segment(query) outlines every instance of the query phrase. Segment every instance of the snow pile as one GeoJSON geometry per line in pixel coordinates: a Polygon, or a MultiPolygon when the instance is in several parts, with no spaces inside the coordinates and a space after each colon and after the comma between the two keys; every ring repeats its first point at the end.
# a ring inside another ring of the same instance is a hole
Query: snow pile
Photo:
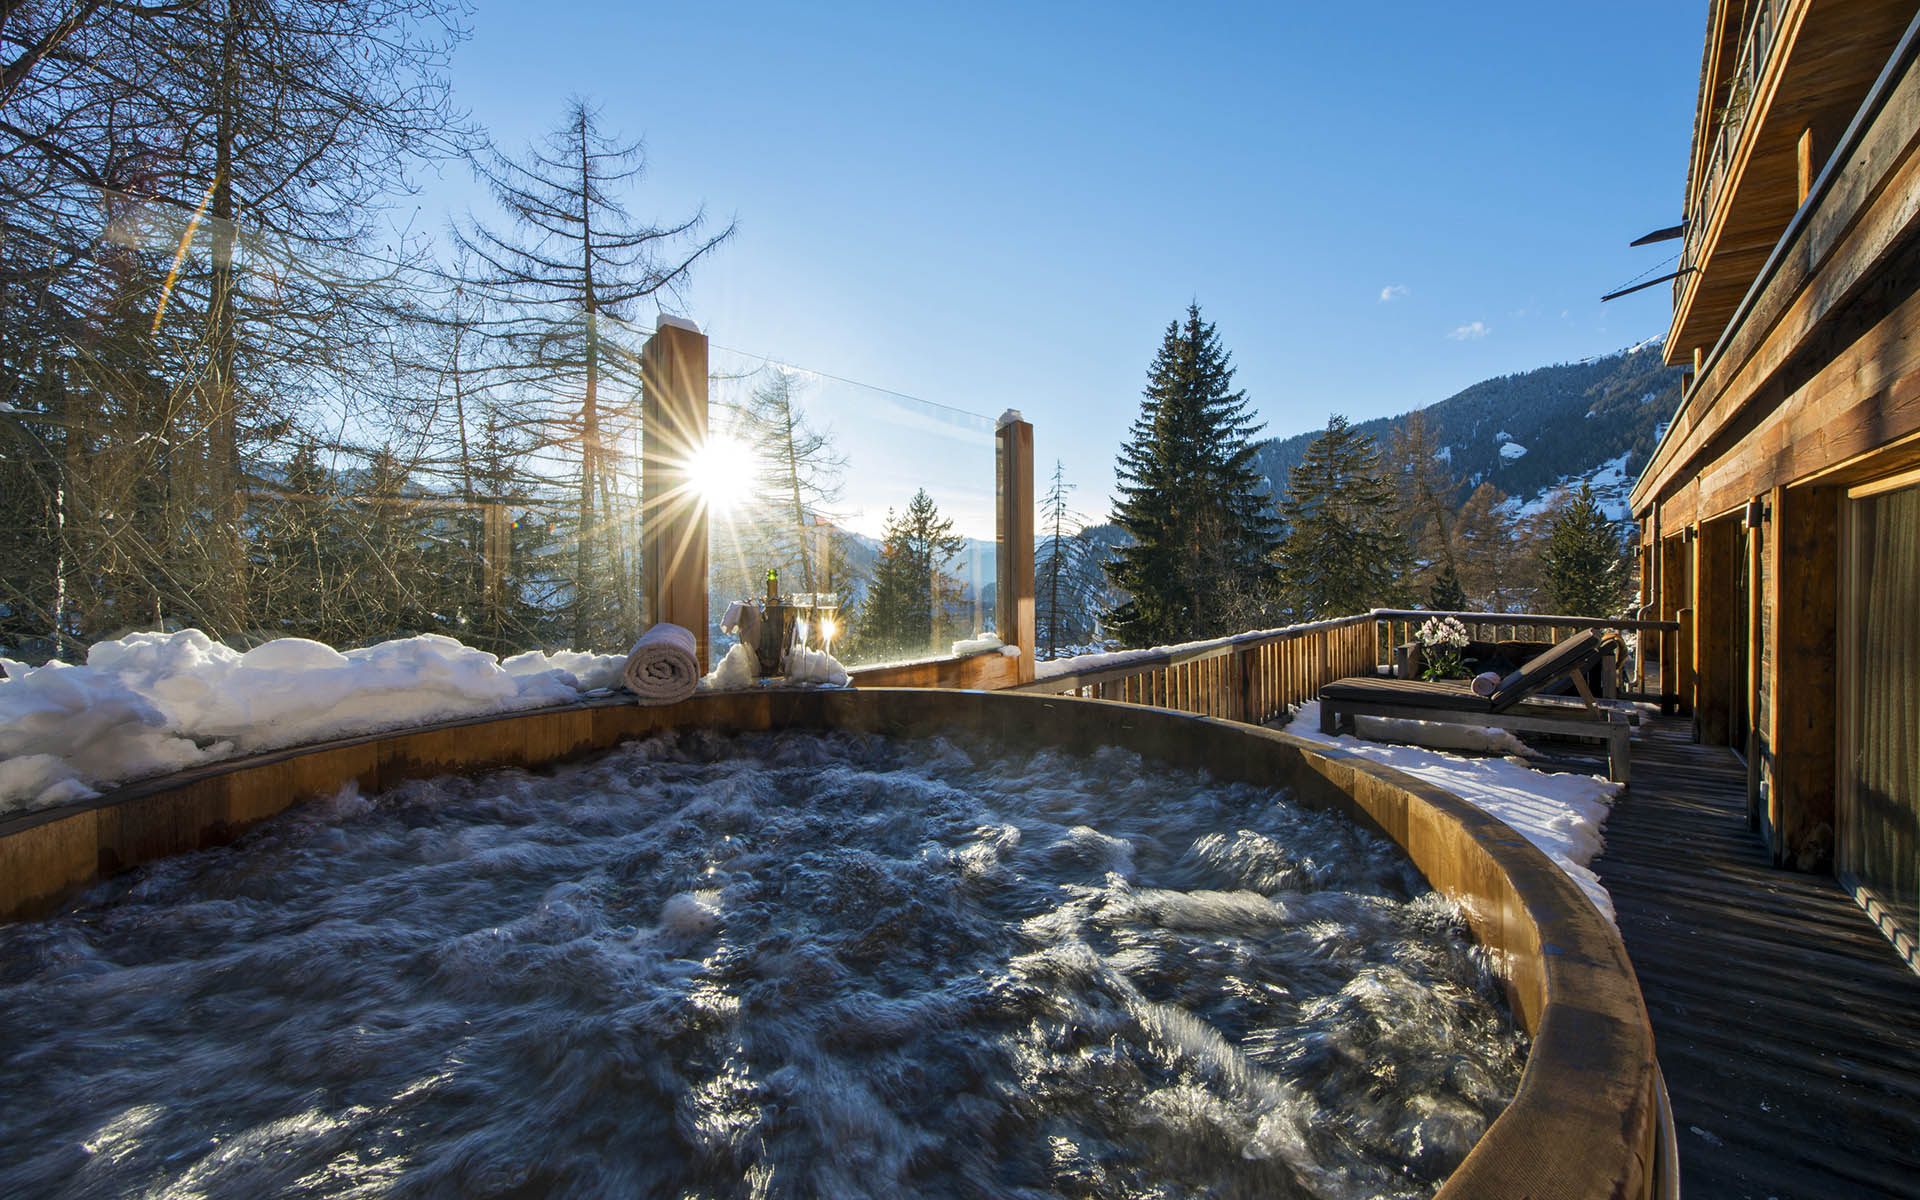
{"type": "MultiPolygon", "coordinates": [[[[1311,701],[1299,710],[1285,732],[1333,746],[1411,774],[1455,794],[1510,825],[1560,866],[1610,920],[1614,919],[1610,896],[1589,865],[1603,847],[1602,827],[1622,785],[1584,774],[1541,772],[1513,758],[1467,758],[1422,747],[1384,744],[1343,735],[1335,739],[1319,732],[1319,703],[1311,701]]],[[[1505,731],[1450,727],[1462,734],[1459,743],[1472,742],[1472,735],[1485,735],[1483,746],[1496,754],[1521,744],[1505,731]]],[[[1428,730],[1394,732],[1417,732],[1427,741],[1428,730]]],[[[1424,725],[1416,722],[1392,722],[1404,726],[1424,725]]]]}
{"type": "Polygon", "coordinates": [[[953,642],[950,651],[951,657],[964,657],[1000,649],[1004,646],[1002,640],[996,633],[989,632],[976,637],[953,642]]]}
{"type": "Polygon", "coordinates": [[[1503,460],[1512,461],[1524,456],[1528,451],[1526,447],[1516,442],[1509,441],[1502,444],[1499,449],[1499,454],[1503,460]]]}
{"type": "Polygon", "coordinates": [[[167,729],[168,722],[161,710],[116,678],[85,667],[54,663],[35,670],[10,662],[5,683],[0,683],[0,816],[18,808],[33,808],[85,799],[98,794],[92,784],[188,767],[224,756],[233,749],[229,741],[205,746],[167,729]]]}
{"type": "Polygon", "coordinates": [[[619,689],[627,655],[603,655],[563,649],[549,654],[534,649],[502,660],[499,666],[510,675],[517,677],[539,675],[551,671],[572,678],[579,689],[584,691],[619,689]]]}
{"type": "Polygon", "coordinates": [[[735,643],[726,653],[713,670],[700,680],[698,689],[702,691],[729,691],[742,690],[753,686],[759,671],[758,658],[753,648],[743,643],[735,643]]]}
{"type": "Polygon", "coordinates": [[[516,656],[511,670],[492,655],[441,635],[422,635],[344,652],[298,637],[270,641],[244,653],[213,641],[198,629],[169,633],[139,633],[91,647],[85,666],[56,663],[26,670],[11,664],[0,688],[0,812],[64,803],[96,794],[99,787],[229,756],[464,717],[509,712],[578,700],[582,687],[605,686],[606,664],[622,658],[565,652],[516,656]]]}
{"type": "Polygon", "coordinates": [[[839,687],[848,685],[849,676],[845,667],[828,652],[810,649],[804,646],[796,646],[788,652],[785,662],[786,682],[793,684],[820,684],[839,687]]]}

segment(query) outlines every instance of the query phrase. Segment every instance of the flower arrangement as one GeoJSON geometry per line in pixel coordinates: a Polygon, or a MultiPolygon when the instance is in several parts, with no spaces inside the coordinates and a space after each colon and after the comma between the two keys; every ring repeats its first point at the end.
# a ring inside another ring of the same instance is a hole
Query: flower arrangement
{"type": "Polygon", "coordinates": [[[1471,639],[1466,628],[1457,618],[1437,618],[1428,619],[1415,633],[1415,639],[1421,647],[1421,677],[1430,680],[1452,678],[1463,674],[1462,651],[1471,639]]]}

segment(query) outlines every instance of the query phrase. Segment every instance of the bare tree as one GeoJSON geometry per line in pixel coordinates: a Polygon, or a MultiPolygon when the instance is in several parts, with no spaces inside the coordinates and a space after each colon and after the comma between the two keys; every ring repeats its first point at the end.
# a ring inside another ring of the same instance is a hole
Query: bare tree
{"type": "Polygon", "coordinates": [[[615,581],[613,597],[602,577],[613,554],[629,551],[609,537],[627,521],[610,509],[619,468],[612,449],[638,429],[636,345],[612,336],[641,302],[672,294],[698,261],[732,235],[733,225],[706,235],[702,213],[670,226],[651,225],[629,215],[623,195],[645,172],[642,146],[601,132],[597,111],[576,99],[555,131],[517,158],[493,151],[476,168],[512,224],[500,233],[475,220],[458,231],[459,244],[474,259],[481,282],[505,296],[494,331],[513,354],[498,373],[523,398],[526,427],[537,432],[539,449],[570,455],[576,501],[571,632],[575,645],[585,646],[596,633],[606,637],[634,625],[632,576],[615,581]]]}

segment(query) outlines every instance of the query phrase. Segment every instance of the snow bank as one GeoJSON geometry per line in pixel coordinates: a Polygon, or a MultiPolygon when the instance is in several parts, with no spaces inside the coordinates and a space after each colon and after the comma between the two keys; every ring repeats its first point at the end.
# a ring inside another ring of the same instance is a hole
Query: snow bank
{"type": "Polygon", "coordinates": [[[1509,441],[1499,446],[1499,454],[1502,459],[1509,461],[1515,460],[1528,453],[1528,448],[1516,442],[1509,441]]]}
{"type": "Polygon", "coordinates": [[[571,677],[581,691],[620,688],[627,655],[604,655],[568,650],[557,651],[551,654],[535,650],[521,653],[501,661],[501,668],[514,677],[532,676],[554,671],[571,677]]]}
{"type": "MultiPolygon", "coordinates": [[[[1589,865],[1604,846],[1602,827],[1622,785],[1584,774],[1540,772],[1513,758],[1467,758],[1425,747],[1385,744],[1343,735],[1335,739],[1319,732],[1319,703],[1311,701],[1299,710],[1285,732],[1330,745],[1414,775],[1447,790],[1507,823],[1555,861],[1609,919],[1614,919],[1610,896],[1589,865]]],[[[1450,729],[1466,734],[1497,735],[1484,739],[1484,746],[1496,753],[1523,746],[1508,732],[1455,727],[1450,729]]],[[[1430,729],[1413,730],[1406,727],[1427,725],[1419,722],[1388,722],[1403,727],[1394,733],[1416,732],[1425,740],[1430,729]]]]}
{"type": "Polygon", "coordinates": [[[344,652],[297,637],[271,641],[244,653],[213,641],[198,629],[169,633],[139,633],[91,647],[85,666],[54,663],[35,669],[10,663],[0,687],[0,813],[53,805],[95,795],[100,787],[240,754],[457,718],[536,708],[576,700],[583,689],[607,686],[623,658],[570,652],[519,655],[502,665],[493,655],[441,635],[423,635],[344,652]]]}

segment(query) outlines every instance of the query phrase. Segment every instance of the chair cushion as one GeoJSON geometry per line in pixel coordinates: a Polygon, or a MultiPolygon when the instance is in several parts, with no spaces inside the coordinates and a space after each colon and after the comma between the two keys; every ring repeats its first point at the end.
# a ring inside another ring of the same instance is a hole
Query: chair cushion
{"type": "Polygon", "coordinates": [[[1327,683],[1320,691],[1322,701],[1332,700],[1480,712],[1491,712],[1491,700],[1473,694],[1467,681],[1423,681],[1387,678],[1351,677],[1327,683]]]}
{"type": "Polygon", "coordinates": [[[1506,676],[1492,698],[1492,710],[1498,712],[1518,703],[1548,684],[1589,666],[1601,653],[1600,640],[1593,631],[1585,631],[1560,643],[1526,663],[1520,669],[1506,676]]]}

